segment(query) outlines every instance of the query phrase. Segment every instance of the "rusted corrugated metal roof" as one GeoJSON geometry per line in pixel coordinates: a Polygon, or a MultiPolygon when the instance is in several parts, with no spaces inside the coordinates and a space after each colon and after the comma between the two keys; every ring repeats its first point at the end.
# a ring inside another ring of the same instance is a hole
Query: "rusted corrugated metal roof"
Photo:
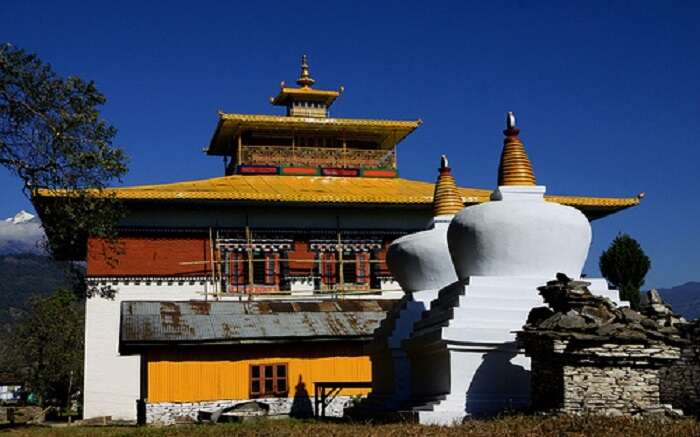
{"type": "Polygon", "coordinates": [[[164,343],[249,343],[294,340],[334,339],[357,339],[370,337],[396,301],[384,300],[331,300],[311,302],[264,301],[245,302],[223,301],[204,302],[126,301],[121,303],[121,322],[120,337],[122,345],[129,346],[164,343]]]}

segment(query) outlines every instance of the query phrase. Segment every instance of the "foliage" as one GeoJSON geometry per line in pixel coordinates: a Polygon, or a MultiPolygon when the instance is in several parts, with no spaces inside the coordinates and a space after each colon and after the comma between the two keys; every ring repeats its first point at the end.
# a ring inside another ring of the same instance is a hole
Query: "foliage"
{"type": "Polygon", "coordinates": [[[656,437],[700,435],[700,423],[693,419],[686,419],[670,422],[628,418],[614,418],[595,416],[565,417],[514,416],[487,420],[470,420],[459,426],[449,427],[425,426],[407,423],[382,425],[289,420],[253,421],[236,424],[225,424],[210,426],[144,427],[99,427],[21,428],[7,432],[8,437],[27,437],[40,436],[67,437],[115,437],[119,436],[158,437],[271,436],[297,436],[301,437],[330,435],[340,437],[372,436],[380,437],[427,436],[610,436],[644,437],[651,435],[656,437]]]}
{"type": "Polygon", "coordinates": [[[33,298],[27,311],[22,313],[3,346],[4,354],[0,358],[0,366],[20,376],[27,384],[27,390],[37,395],[41,405],[47,404],[65,406],[69,405],[69,398],[75,395],[82,385],[84,321],[84,306],[72,290],[60,289],[48,297],[33,298]]]}
{"type": "Polygon", "coordinates": [[[114,225],[120,216],[119,204],[113,196],[104,195],[103,189],[110,181],[120,178],[126,171],[126,158],[122,150],[111,145],[117,130],[100,117],[99,109],[107,101],[93,83],[71,76],[65,79],[58,76],[51,67],[37,57],[9,44],[0,46],[0,164],[22,180],[24,193],[37,203],[36,189],[46,189],[49,194],[60,195],[60,201],[47,201],[38,207],[44,228],[50,238],[52,251],[73,250],[86,234],[107,237],[112,236],[114,225]]]}
{"type": "Polygon", "coordinates": [[[599,265],[602,275],[614,286],[620,290],[620,299],[629,301],[633,309],[639,308],[640,290],[644,283],[644,279],[651,266],[650,260],[636,240],[626,234],[619,234],[613,241],[607,250],[603,252],[599,260],[599,265]]]}

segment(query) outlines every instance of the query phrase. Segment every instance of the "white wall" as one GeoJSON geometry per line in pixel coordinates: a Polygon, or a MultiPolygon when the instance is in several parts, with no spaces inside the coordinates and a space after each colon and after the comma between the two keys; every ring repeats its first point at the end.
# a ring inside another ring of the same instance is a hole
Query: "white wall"
{"type": "Polygon", "coordinates": [[[111,287],[116,290],[114,299],[99,297],[88,298],[86,305],[84,391],[84,417],[112,416],[115,420],[136,420],[136,402],[140,397],[140,356],[120,356],[118,351],[120,319],[120,303],[125,300],[179,300],[202,299],[205,286],[198,281],[193,286],[186,282],[181,285],[167,285],[167,281],[158,286],[155,282],[145,286],[145,281],[141,281],[140,285],[120,283],[111,287]]]}

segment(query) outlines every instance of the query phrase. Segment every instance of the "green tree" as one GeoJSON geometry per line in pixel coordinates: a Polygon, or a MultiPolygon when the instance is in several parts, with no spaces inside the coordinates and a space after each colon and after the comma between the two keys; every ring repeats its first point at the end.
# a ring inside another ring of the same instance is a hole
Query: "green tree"
{"type": "Polygon", "coordinates": [[[119,179],[127,171],[126,158],[122,150],[112,145],[116,129],[100,117],[99,109],[107,101],[93,83],[73,76],[61,79],[50,66],[37,57],[9,44],[0,45],[0,164],[22,180],[24,193],[34,201],[43,203],[38,208],[45,231],[50,237],[49,249],[54,255],[61,250],[83,250],[76,245],[83,241],[86,234],[109,238],[113,235],[114,225],[121,216],[119,204],[113,196],[106,195],[103,190],[109,182],[119,179]]]}
{"type": "Polygon", "coordinates": [[[613,286],[619,289],[620,299],[629,301],[632,308],[638,309],[640,298],[640,290],[644,283],[644,279],[651,267],[651,261],[645,253],[638,242],[627,234],[619,234],[602,254],[599,260],[599,267],[602,274],[613,286]]]}
{"type": "Polygon", "coordinates": [[[50,296],[33,299],[28,310],[22,313],[10,333],[4,346],[3,366],[21,376],[26,381],[28,390],[37,395],[41,405],[68,406],[70,398],[74,396],[82,385],[84,322],[84,306],[72,290],[60,289],[50,296]]]}

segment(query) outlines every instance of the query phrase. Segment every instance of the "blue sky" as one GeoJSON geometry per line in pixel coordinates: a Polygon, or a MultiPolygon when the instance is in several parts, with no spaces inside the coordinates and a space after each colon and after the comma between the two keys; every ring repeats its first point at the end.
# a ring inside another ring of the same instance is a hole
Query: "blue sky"
{"type": "MultiPolygon", "coordinates": [[[[280,112],[267,101],[283,79],[290,83],[297,77],[299,56],[307,52],[318,88],[346,88],[332,109],[336,116],[410,119],[421,118],[425,123],[399,147],[399,167],[402,177],[434,180],[440,154],[446,153],[459,183],[464,186],[494,187],[505,112],[514,110],[539,182],[548,186],[549,193],[606,196],[630,196],[646,191],[642,205],[593,223],[594,239],[586,271],[597,276],[597,258],[618,232],[627,232],[640,241],[654,263],[646,285],[662,287],[700,279],[700,246],[698,193],[700,157],[700,74],[698,2],[465,2],[356,1],[348,2],[90,2],[5,0],[0,8],[0,38],[36,53],[63,75],[75,74],[94,81],[109,100],[102,114],[120,130],[116,143],[128,152],[132,164],[124,184],[158,183],[222,175],[221,161],[202,154],[215,126],[217,111],[264,113],[280,112]]],[[[32,206],[21,196],[19,183],[0,168],[0,218],[32,206]]]]}

